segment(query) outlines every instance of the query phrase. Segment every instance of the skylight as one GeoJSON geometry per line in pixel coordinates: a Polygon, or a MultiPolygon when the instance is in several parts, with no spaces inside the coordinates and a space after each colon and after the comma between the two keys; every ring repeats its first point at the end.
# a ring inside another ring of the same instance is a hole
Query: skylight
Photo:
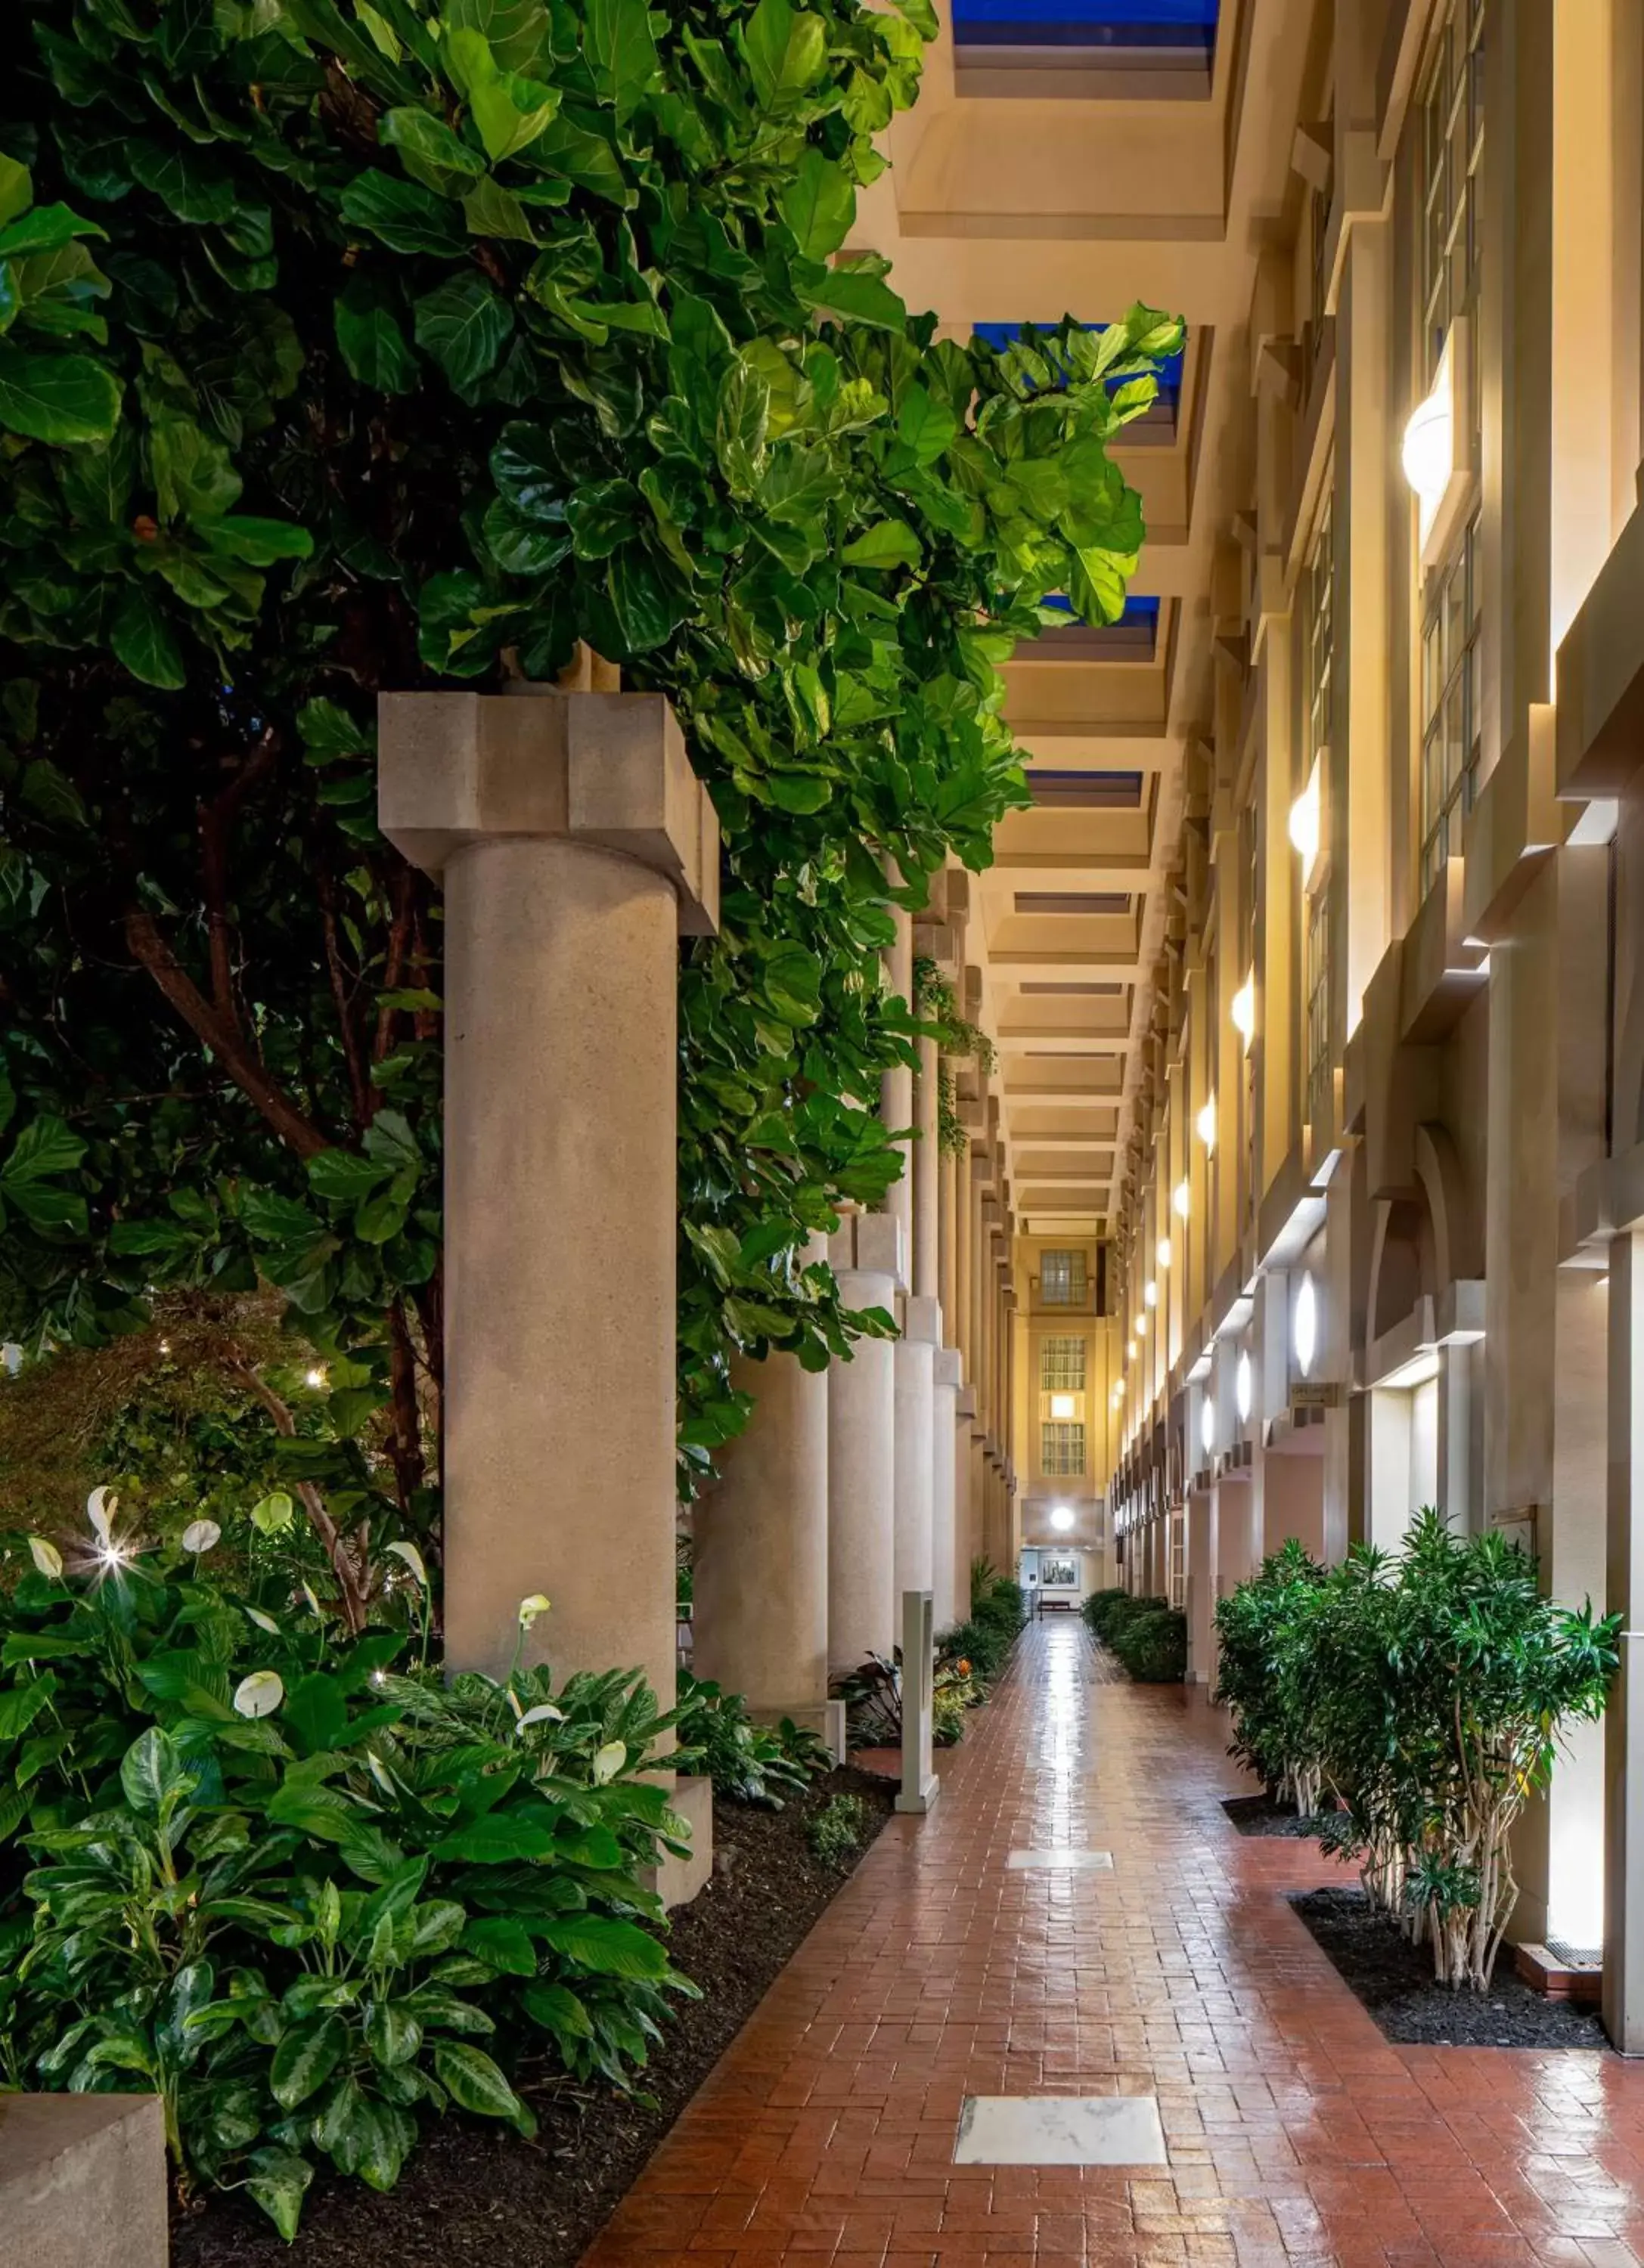
{"type": "Polygon", "coordinates": [[[1118,0],[1118,4],[1101,4],[1101,0],[951,0],[955,40],[959,45],[1051,46],[1094,48],[1185,50],[1202,56],[1213,48],[1219,0],[1118,0]]]}
{"type": "MultiPolygon", "coordinates": [[[[1146,415],[1124,429],[1122,446],[1132,445],[1161,425],[1173,434],[1181,392],[1184,350],[1160,359],[1157,367],[1158,392],[1156,401],[1146,415]]],[[[973,335],[1000,352],[1019,339],[1027,325],[1019,321],[979,321],[972,326],[973,335]]],[[[1106,322],[1092,322],[1082,325],[1088,331],[1106,328],[1106,322]]],[[[1041,329],[1051,328],[1060,317],[1048,319],[1036,326],[1041,329]]],[[[1110,382],[1113,387],[1126,381],[1116,379],[1110,382]]]]}

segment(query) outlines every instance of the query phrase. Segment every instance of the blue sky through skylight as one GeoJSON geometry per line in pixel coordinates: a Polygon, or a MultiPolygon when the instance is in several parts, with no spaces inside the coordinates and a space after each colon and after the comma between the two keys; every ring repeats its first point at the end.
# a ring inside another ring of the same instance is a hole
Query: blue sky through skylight
{"type": "Polygon", "coordinates": [[[959,43],[1142,48],[1206,52],[1213,46],[1219,0],[1117,0],[1117,4],[1102,4],[1102,0],[951,0],[954,34],[959,43]]]}

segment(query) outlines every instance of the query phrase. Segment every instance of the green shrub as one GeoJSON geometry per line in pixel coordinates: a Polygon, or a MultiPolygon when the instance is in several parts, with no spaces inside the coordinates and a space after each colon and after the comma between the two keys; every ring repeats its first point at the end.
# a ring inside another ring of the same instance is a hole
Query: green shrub
{"type": "Polygon", "coordinates": [[[1110,1617],[1117,1612],[1121,1612],[1131,1604],[1130,1595],[1122,1586],[1095,1592],[1083,1600],[1080,1611],[1092,1634],[1101,1639],[1106,1637],[1110,1617]]]}
{"type": "Polygon", "coordinates": [[[806,1837],[813,1854],[824,1864],[842,1867],[866,1840],[870,1816],[865,1799],[854,1794],[836,1794],[807,1822],[806,1837]]]}
{"type": "MultiPolygon", "coordinates": [[[[398,1669],[404,1633],[346,1638],[336,1622],[269,1600],[237,1601],[207,1575],[210,1552],[134,1554],[111,1533],[85,1554],[90,1576],[64,1578],[55,1550],[36,1539],[36,1565],[0,1603],[0,1764],[10,1785],[0,1808],[0,2075],[10,2087],[154,2091],[161,2098],[171,2152],[184,2183],[242,2183],[289,2235],[317,2161],[389,2188],[426,2117],[454,2106],[532,2125],[511,2077],[521,2053],[548,2050],[573,2074],[621,2083],[647,2056],[672,1992],[694,1990],[671,1969],[641,1873],[682,1835],[662,1786],[638,1776],[665,1722],[636,1672],[576,1676],[557,1691],[544,1667],[493,1681],[398,1669]]],[[[522,1605],[522,1632],[547,1602],[522,1605]]]]}
{"type": "Polygon", "coordinates": [[[1133,1680],[1139,1682],[1175,1682],[1183,1678],[1187,1660],[1187,1627],[1184,1615],[1161,1601],[1137,1602],[1137,1609],[1111,1625],[1111,1648],[1133,1680]]]}
{"type": "Polygon", "coordinates": [[[741,1696],[724,1693],[718,1684],[681,1671],[675,1719],[679,1768],[708,1775],[717,1793],[736,1800],[778,1808],[786,1796],[802,1792],[813,1778],[831,1769],[833,1759],[822,1741],[787,1719],[776,1727],[752,1723],[741,1696]]]}
{"type": "Polygon", "coordinates": [[[1558,1607],[1541,1594],[1534,1561],[1496,1532],[1457,1537],[1435,1510],[1415,1515],[1398,1558],[1357,1546],[1343,1565],[1322,1577],[1298,1556],[1267,1563],[1261,1576],[1225,1602],[1223,1687],[1234,1709],[1236,1751],[1290,1773],[1312,1771],[1339,1802],[1323,1839],[1360,1861],[1366,1892],[1419,1940],[1430,1942],[1439,1981],[1485,1990],[1518,1892],[1512,1869],[1511,1830],[1530,1793],[1550,1778],[1561,1725],[1601,1715],[1616,1661],[1620,1618],[1558,1607]]]}

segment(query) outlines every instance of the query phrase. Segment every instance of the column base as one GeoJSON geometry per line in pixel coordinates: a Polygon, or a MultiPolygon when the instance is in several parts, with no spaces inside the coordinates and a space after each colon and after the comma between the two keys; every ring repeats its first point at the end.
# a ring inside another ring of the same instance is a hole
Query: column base
{"type": "Polygon", "coordinates": [[[791,1719],[795,1726],[815,1734],[831,1751],[837,1765],[847,1762],[846,1705],[843,1700],[829,1699],[820,1702],[749,1707],[748,1713],[751,1721],[764,1726],[778,1726],[784,1719],[791,1719]]]}
{"type": "Polygon", "coordinates": [[[933,1772],[915,1793],[904,1789],[899,1790],[895,1800],[894,1808],[897,1813],[921,1815],[926,1814],[933,1808],[940,1793],[940,1777],[933,1772]]]}
{"type": "Polygon", "coordinates": [[[686,1822],[689,1829],[689,1855],[682,1859],[666,1852],[656,1867],[642,1870],[641,1881],[659,1896],[665,1911],[689,1904],[711,1877],[713,1860],[712,1783],[707,1777],[680,1777],[669,1796],[670,1808],[686,1822]]]}

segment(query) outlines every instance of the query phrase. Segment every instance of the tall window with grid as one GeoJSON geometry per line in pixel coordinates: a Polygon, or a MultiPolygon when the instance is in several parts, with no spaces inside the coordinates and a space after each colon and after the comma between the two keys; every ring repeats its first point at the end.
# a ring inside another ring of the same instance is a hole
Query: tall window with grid
{"type": "Polygon", "coordinates": [[[1042,1340],[1040,1359],[1041,1388],[1043,1393],[1083,1393],[1086,1388],[1086,1342],[1082,1336],[1054,1336],[1042,1340]]]}
{"type": "Polygon", "coordinates": [[[1085,1425],[1081,1423],[1046,1422],[1042,1425],[1040,1470],[1049,1477],[1071,1477],[1082,1476],[1086,1470],[1085,1425]]]}
{"type": "Polygon", "coordinates": [[[1046,1249],[1040,1255],[1040,1299],[1043,1305],[1083,1306],[1088,1292],[1087,1256],[1081,1248],[1046,1249]]]}
{"type": "Polygon", "coordinates": [[[1329,893],[1321,887],[1308,892],[1305,902],[1305,937],[1304,1052],[1306,1070],[1305,1117],[1315,1128],[1326,1123],[1330,1116],[1328,1090],[1331,1073],[1330,1000],[1329,893]]]}
{"type": "Polygon", "coordinates": [[[1461,854],[1463,825],[1474,800],[1480,750],[1480,597],[1478,565],[1479,522],[1475,514],[1456,552],[1431,576],[1422,628],[1422,740],[1420,777],[1421,886],[1425,894],[1449,858],[1461,854]]]}
{"type": "Polygon", "coordinates": [[[1421,263],[1425,373],[1429,382],[1437,368],[1446,338],[1456,316],[1470,312],[1477,300],[1479,241],[1478,181],[1484,129],[1485,0],[1449,0],[1434,44],[1421,107],[1422,228],[1421,263]]]}
{"type": "MultiPolygon", "coordinates": [[[[1485,0],[1449,0],[1431,55],[1421,108],[1422,224],[1421,274],[1424,364],[1431,379],[1457,318],[1474,313],[1479,290],[1478,178],[1485,132],[1485,0]]],[[[1420,635],[1419,872],[1423,893],[1432,886],[1448,858],[1460,854],[1463,823],[1474,800],[1480,749],[1479,556],[1478,519],[1475,514],[1449,553],[1427,577],[1420,635]]],[[[1471,380],[1466,395],[1478,416],[1477,324],[1466,325],[1471,380]]],[[[1457,438],[1478,464],[1479,437],[1474,432],[1457,438]]]]}
{"type": "MultiPolygon", "coordinates": [[[[1302,747],[1305,786],[1317,767],[1322,780],[1332,733],[1335,608],[1332,493],[1328,483],[1305,566],[1302,747]]],[[[1331,1049],[1328,868],[1326,853],[1322,848],[1310,873],[1303,877],[1303,1112],[1308,1123],[1317,1125],[1329,1115],[1324,1107],[1331,1071],[1331,1049]]]]}

